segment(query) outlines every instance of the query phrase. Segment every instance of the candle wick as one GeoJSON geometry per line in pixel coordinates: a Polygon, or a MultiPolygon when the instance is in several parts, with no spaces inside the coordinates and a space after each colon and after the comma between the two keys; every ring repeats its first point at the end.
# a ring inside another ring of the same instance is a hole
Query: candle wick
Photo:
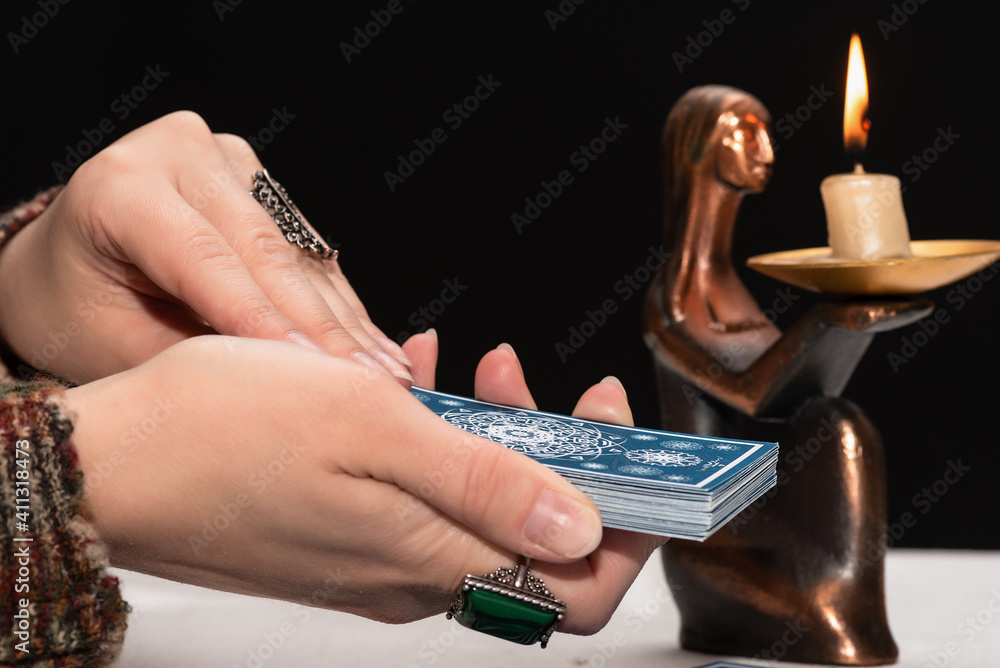
{"type": "Polygon", "coordinates": [[[863,174],[865,173],[862,165],[860,162],[856,162],[854,166],[854,173],[857,174],[863,174]]]}

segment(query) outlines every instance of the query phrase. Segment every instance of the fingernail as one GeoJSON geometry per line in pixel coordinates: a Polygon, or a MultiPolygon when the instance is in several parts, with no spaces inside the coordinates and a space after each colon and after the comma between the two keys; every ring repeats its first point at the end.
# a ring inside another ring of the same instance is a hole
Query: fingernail
{"type": "Polygon", "coordinates": [[[540,493],[530,516],[523,529],[526,538],[545,550],[563,558],[580,558],[592,552],[601,541],[602,533],[600,518],[591,508],[569,497],[549,489],[545,489],[540,493]]]}
{"type": "Polygon", "coordinates": [[[614,385],[618,387],[622,391],[626,398],[628,397],[627,392],[619,379],[613,375],[609,375],[602,379],[600,383],[606,383],[614,385]]]}
{"type": "Polygon", "coordinates": [[[357,351],[351,355],[352,359],[368,366],[391,377],[394,377],[390,370],[370,355],[362,351],[357,351]]]}
{"type": "Polygon", "coordinates": [[[408,367],[412,367],[413,363],[408,357],[401,346],[384,335],[379,335],[375,336],[375,340],[395,358],[401,363],[408,367]]]}
{"type": "Polygon", "coordinates": [[[431,335],[435,340],[436,342],[438,339],[438,335],[435,328],[429,328],[424,332],[427,334],[431,335]]]}
{"type": "Polygon", "coordinates": [[[383,364],[397,378],[407,381],[412,384],[413,378],[407,369],[394,357],[385,351],[380,349],[375,349],[370,355],[383,364]]]}
{"type": "Polygon", "coordinates": [[[323,349],[302,332],[298,331],[291,331],[286,336],[288,341],[301,346],[321,350],[323,349]]]}
{"type": "Polygon", "coordinates": [[[509,343],[503,342],[497,346],[497,349],[506,350],[513,354],[516,359],[517,355],[514,349],[509,343]]]}
{"type": "Polygon", "coordinates": [[[497,346],[497,350],[505,350],[510,352],[514,357],[519,369],[521,370],[523,376],[523,368],[516,352],[510,344],[503,342],[497,346]]]}

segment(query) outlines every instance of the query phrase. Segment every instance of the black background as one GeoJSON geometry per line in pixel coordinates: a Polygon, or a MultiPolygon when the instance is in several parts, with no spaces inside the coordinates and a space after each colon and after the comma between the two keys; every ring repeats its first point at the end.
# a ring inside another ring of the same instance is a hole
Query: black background
{"type": "MultiPolygon", "coordinates": [[[[216,130],[256,137],[262,161],[327,237],[341,244],[342,264],[377,323],[394,339],[418,330],[415,313],[432,306],[450,280],[467,287],[433,321],[442,343],[438,388],[468,395],[478,357],[504,340],[516,347],[540,407],[566,413],[583,389],[610,373],[623,379],[639,425],[658,425],[651,361],[641,339],[641,297],[624,298],[614,285],[643,265],[660,239],[659,133],[672,103],[691,86],[719,82],[756,94],[778,120],[807,103],[814,87],[833,94],[818,110],[799,109],[803,123],[780,125],[776,172],[766,192],[745,199],[734,243],[735,262],[765,252],[826,245],[825,224],[818,186],[823,176],[848,170],[840,136],[849,33],[860,32],[867,60],[873,122],[865,167],[901,177],[912,239],[998,238],[995,206],[997,177],[997,4],[937,0],[820,4],[760,0],[636,3],[587,0],[553,28],[545,10],[558,11],[558,0],[528,4],[411,1],[348,63],[340,47],[388,4],[379,0],[343,2],[322,9],[295,2],[98,3],[72,0],[47,18],[43,2],[3,2],[1,61],[5,91],[2,109],[3,202],[9,204],[56,180],[53,166],[104,120],[115,127],[97,148],[172,110],[193,109],[216,130]],[[574,182],[520,235],[510,218],[563,169],[573,170],[574,182]],[[438,127],[449,137],[393,193],[383,174],[438,127]],[[555,346],[608,298],[619,308],[582,348],[561,361],[555,346]],[[570,154],[599,134],[608,117],[628,126],[583,173],[570,163],[570,154]],[[480,75],[501,84],[457,130],[441,114],[474,92],[480,75]],[[925,172],[904,166],[948,129],[959,136],[925,172]],[[126,116],[114,101],[143,83],[148,67],[168,73],[126,116]],[[679,71],[674,56],[700,35],[705,47],[679,71]],[[278,110],[289,119],[277,134],[262,133],[278,110]],[[724,10],[732,11],[732,23],[715,22],[724,10]]],[[[878,336],[844,394],[867,410],[884,435],[889,459],[890,523],[909,510],[918,518],[896,545],[1000,548],[996,522],[997,311],[1000,306],[1000,280],[961,282],[976,293],[960,306],[949,286],[928,294],[949,318],[908,362],[894,369],[886,356],[901,352],[919,325],[878,336]],[[914,498],[958,461],[972,468],[934,504],[914,505],[914,498]]],[[[785,286],[742,268],[745,281],[766,308],[785,286]]],[[[794,303],[776,322],[786,328],[817,296],[793,288],[794,303]]]]}

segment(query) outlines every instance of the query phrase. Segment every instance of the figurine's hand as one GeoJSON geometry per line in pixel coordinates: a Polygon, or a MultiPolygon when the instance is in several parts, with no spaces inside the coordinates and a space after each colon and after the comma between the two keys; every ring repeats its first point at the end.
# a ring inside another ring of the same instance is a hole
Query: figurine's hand
{"type": "Polygon", "coordinates": [[[926,316],[933,310],[933,302],[926,299],[913,299],[882,302],[827,302],[815,305],[807,316],[832,326],[855,331],[865,331],[873,333],[888,331],[909,325],[926,316]]]}
{"type": "Polygon", "coordinates": [[[373,324],[335,259],[324,261],[287,241],[262,206],[251,197],[252,175],[262,167],[247,141],[232,135],[214,134],[199,116],[177,111],[127,134],[81,166],[48,209],[10,241],[0,260],[0,335],[22,359],[43,370],[79,384],[133,367],[184,338],[212,332],[313,345],[339,357],[357,360],[396,376],[409,388],[409,373],[399,359],[403,352],[373,324]]]}

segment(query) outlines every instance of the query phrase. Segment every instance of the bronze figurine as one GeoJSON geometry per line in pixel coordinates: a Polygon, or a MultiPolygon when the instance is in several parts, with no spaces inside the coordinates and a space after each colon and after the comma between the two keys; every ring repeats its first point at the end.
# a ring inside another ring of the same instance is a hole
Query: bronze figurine
{"type": "Polygon", "coordinates": [[[898,655],[886,618],[883,576],[886,512],[886,489],[883,447],[878,432],[858,406],[839,396],[876,333],[909,325],[933,310],[928,300],[832,301],[815,305],[783,333],[763,312],[737,274],[730,259],[733,228],[743,195],[764,190],[774,163],[768,110],[749,93],[723,86],[704,86],[688,91],[672,108],[663,131],[664,249],[673,254],[652,283],[646,297],[645,340],[653,352],[664,428],[681,432],[779,442],[778,485],[704,543],[672,539],[663,549],[664,564],[682,617],[681,644],[685,648],[713,653],[829,664],[870,665],[893,663],[898,655]]]}

